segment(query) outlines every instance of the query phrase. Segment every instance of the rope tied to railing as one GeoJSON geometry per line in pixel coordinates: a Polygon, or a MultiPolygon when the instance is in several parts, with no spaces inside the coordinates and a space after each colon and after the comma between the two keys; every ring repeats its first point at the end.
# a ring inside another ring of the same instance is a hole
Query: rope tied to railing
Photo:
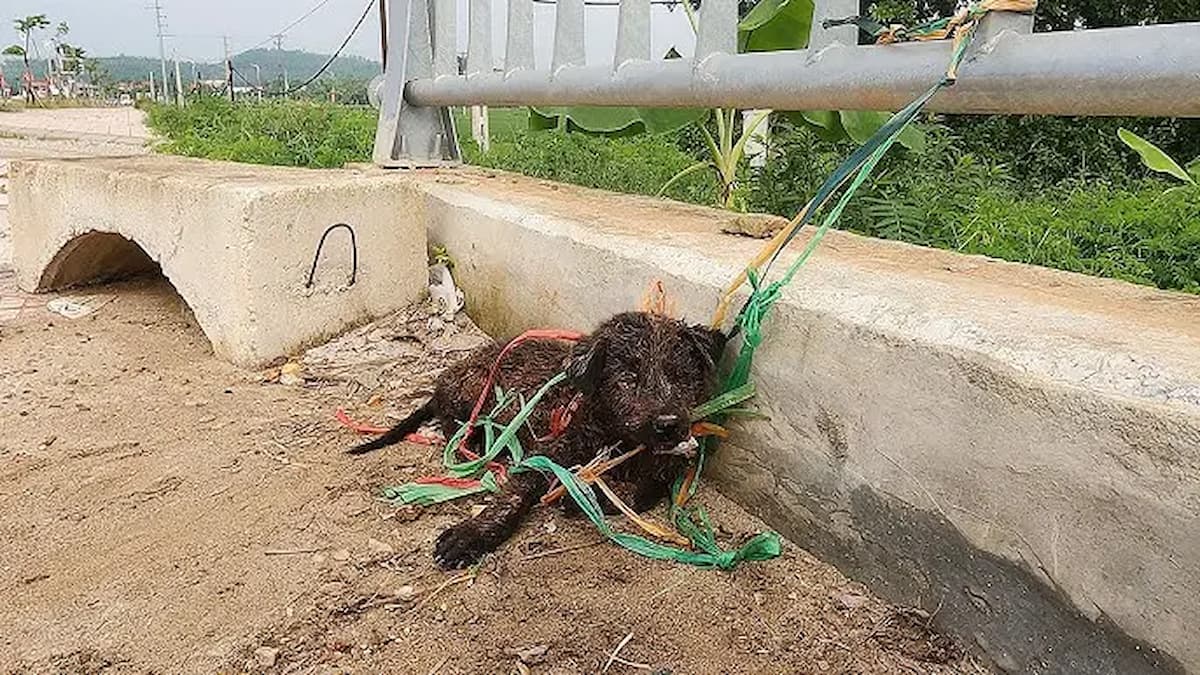
{"type": "MultiPolygon", "coordinates": [[[[842,163],[820,187],[814,196],[786,226],[780,230],[748,264],[747,270],[760,270],[759,279],[763,279],[781,252],[833,197],[838,190],[854,177],[852,184],[818,229],[786,278],[790,281],[794,271],[806,261],[829,228],[837,221],[852,195],[871,173],[888,149],[934,96],[957,80],[958,70],[981,19],[989,13],[1002,11],[1028,13],[1036,8],[1037,0],[982,0],[963,9],[953,17],[924,24],[913,30],[953,21],[958,17],[964,17],[956,25],[954,43],[945,76],[927,91],[895,115],[842,163]]],[[[749,278],[748,271],[743,271],[725,288],[713,317],[712,326],[718,328],[724,325],[732,298],[749,278]]],[[[826,26],[855,22],[860,16],[847,19],[827,21],[826,26]]],[[[735,332],[742,328],[736,324],[735,332]]]]}

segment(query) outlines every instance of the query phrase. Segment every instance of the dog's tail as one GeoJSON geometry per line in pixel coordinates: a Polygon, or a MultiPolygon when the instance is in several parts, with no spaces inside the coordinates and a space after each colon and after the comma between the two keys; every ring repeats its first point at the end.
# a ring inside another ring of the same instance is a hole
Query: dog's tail
{"type": "Polygon", "coordinates": [[[401,442],[409,435],[418,431],[422,425],[436,417],[438,413],[433,399],[431,398],[425,404],[382,435],[370,441],[349,449],[346,453],[354,455],[360,455],[401,442]]]}

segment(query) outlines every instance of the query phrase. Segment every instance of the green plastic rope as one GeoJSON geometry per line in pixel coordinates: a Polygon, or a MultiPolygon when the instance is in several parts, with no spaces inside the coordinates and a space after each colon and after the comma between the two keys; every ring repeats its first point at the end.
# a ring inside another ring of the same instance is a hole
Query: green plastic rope
{"type": "Polygon", "coordinates": [[[743,561],[760,561],[780,556],[781,544],[779,536],[773,532],[760,533],[737,549],[724,551],[716,544],[712,528],[704,518],[703,527],[683,532],[701,550],[696,552],[654,542],[639,536],[615,531],[605,518],[592,488],[569,471],[544,456],[531,456],[513,471],[533,469],[555,476],[598,530],[613,542],[635,553],[651,559],[677,562],[704,568],[732,569],[743,561]]]}
{"type": "Polygon", "coordinates": [[[470,495],[485,492],[499,493],[500,488],[492,471],[487,471],[480,477],[480,485],[476,487],[456,487],[437,484],[408,483],[397,486],[385,487],[381,489],[381,499],[394,505],[403,504],[416,504],[425,506],[458,499],[470,495]]]}

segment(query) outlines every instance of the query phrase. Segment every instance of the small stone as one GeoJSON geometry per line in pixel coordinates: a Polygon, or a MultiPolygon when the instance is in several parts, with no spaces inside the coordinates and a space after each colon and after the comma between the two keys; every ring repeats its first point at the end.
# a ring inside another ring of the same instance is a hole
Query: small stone
{"type": "Polygon", "coordinates": [[[543,527],[544,531],[549,534],[554,534],[557,530],[557,524],[553,521],[547,521],[543,527]]]}
{"type": "Polygon", "coordinates": [[[482,504],[477,504],[470,507],[470,515],[473,517],[477,516],[483,512],[487,507],[486,505],[482,504]]]}
{"type": "Polygon", "coordinates": [[[340,562],[344,562],[350,560],[351,554],[348,549],[339,549],[331,552],[331,558],[335,560],[340,562]]]}
{"type": "Polygon", "coordinates": [[[387,543],[373,538],[368,539],[368,549],[371,554],[376,555],[390,554],[394,553],[393,547],[387,543]]]}
{"type": "Polygon", "coordinates": [[[415,598],[416,594],[415,588],[411,585],[400,586],[395,593],[396,599],[407,602],[412,600],[415,598]]]}
{"type": "Polygon", "coordinates": [[[303,384],[304,380],[301,365],[295,362],[289,362],[280,368],[279,382],[283,385],[290,386],[295,386],[303,384]]]}
{"type": "Polygon", "coordinates": [[[867,604],[869,599],[861,595],[850,593],[844,593],[837,597],[838,604],[845,609],[850,610],[854,610],[867,604]]]}
{"type": "Polygon", "coordinates": [[[254,653],[255,660],[258,665],[265,668],[273,667],[277,660],[280,649],[264,646],[256,649],[254,653]]]}
{"type": "Polygon", "coordinates": [[[769,238],[782,229],[789,223],[788,219],[769,214],[754,214],[738,214],[722,225],[721,230],[724,233],[763,239],[769,238]]]}
{"type": "Polygon", "coordinates": [[[529,665],[536,665],[540,663],[544,660],[549,648],[547,645],[541,644],[518,648],[506,648],[504,651],[505,654],[516,657],[522,662],[529,665]]]}

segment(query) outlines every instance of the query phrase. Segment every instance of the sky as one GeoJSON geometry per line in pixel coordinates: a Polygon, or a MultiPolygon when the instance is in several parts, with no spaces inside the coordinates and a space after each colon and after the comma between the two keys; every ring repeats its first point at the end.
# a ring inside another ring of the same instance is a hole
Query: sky
{"type": "MultiPolygon", "coordinates": [[[[319,0],[160,0],[166,19],[166,56],[177,54],[183,60],[219,61],[223,54],[222,35],[229,35],[230,49],[235,53],[258,46],[273,46],[270,37],[323,1],[319,0]]],[[[66,20],[72,29],[67,41],[82,47],[95,56],[129,55],[158,56],[153,0],[2,0],[0,8],[9,18],[44,13],[55,24],[66,20]]],[[[325,4],[307,19],[288,31],[283,43],[284,48],[330,53],[339,45],[366,7],[366,0],[324,0],[325,4]]],[[[682,9],[671,11],[662,6],[652,7],[652,52],[659,57],[673,45],[684,55],[690,54],[694,41],[682,9]]],[[[616,7],[587,7],[585,44],[589,64],[611,62],[616,28],[616,7]]],[[[535,54],[538,67],[547,67],[552,49],[554,14],[553,5],[535,4],[535,54]]],[[[374,59],[379,59],[379,24],[376,10],[372,11],[346,52],[374,59]]],[[[493,53],[498,66],[503,60],[506,0],[493,0],[493,53]]],[[[465,52],[467,0],[459,0],[459,49],[465,52]]],[[[15,43],[18,38],[6,19],[0,26],[0,44],[15,43]]]]}

